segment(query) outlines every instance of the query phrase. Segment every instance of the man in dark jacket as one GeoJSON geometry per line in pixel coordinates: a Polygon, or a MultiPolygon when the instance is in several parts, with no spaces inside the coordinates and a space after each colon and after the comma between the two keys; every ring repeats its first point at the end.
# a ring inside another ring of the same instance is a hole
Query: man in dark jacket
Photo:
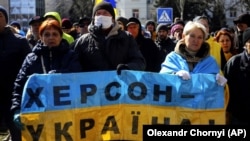
{"type": "Polygon", "coordinates": [[[146,63],[146,67],[145,71],[154,72],[159,72],[160,70],[159,63],[159,50],[154,42],[151,38],[145,38],[142,34],[142,30],[140,21],[136,18],[132,17],[128,19],[127,29],[132,35],[135,39],[139,48],[142,53],[142,54],[145,59],[146,63]]]}
{"type": "Polygon", "coordinates": [[[39,16],[35,16],[31,18],[29,22],[30,30],[30,32],[28,36],[27,37],[28,32],[26,35],[26,38],[28,41],[32,49],[35,46],[40,39],[39,32],[39,28],[41,24],[43,21],[43,17],[39,16]]]}
{"type": "Polygon", "coordinates": [[[155,43],[157,46],[160,52],[159,58],[160,57],[158,64],[159,62],[158,68],[159,66],[159,70],[161,69],[161,65],[164,61],[168,53],[169,54],[172,50],[173,52],[176,44],[175,42],[174,44],[174,41],[170,39],[168,35],[169,30],[170,26],[169,28],[166,24],[159,24],[157,27],[156,31],[157,37],[155,43]]]}
{"type": "Polygon", "coordinates": [[[72,48],[79,54],[80,61],[84,71],[97,71],[114,70],[116,69],[118,74],[120,74],[122,70],[126,69],[133,70],[144,70],[145,66],[145,62],[143,57],[140,51],[136,45],[136,43],[132,36],[128,33],[121,30],[119,25],[115,19],[115,15],[114,10],[111,4],[104,1],[95,6],[93,10],[93,19],[89,27],[89,32],[81,36],[77,41],[72,44],[72,48]]]}
{"type": "Polygon", "coordinates": [[[227,109],[227,111],[229,114],[229,124],[232,125],[250,125],[250,121],[249,123],[250,118],[249,114],[250,110],[250,92],[249,88],[250,80],[250,28],[247,28],[243,33],[243,35],[242,42],[244,46],[243,50],[244,51],[239,54],[235,55],[229,59],[225,66],[224,70],[224,74],[228,81],[229,91],[230,97],[227,109]]]}
{"type": "Polygon", "coordinates": [[[249,18],[250,20],[250,14],[246,13],[245,13],[241,15],[240,15],[233,20],[234,23],[237,29],[236,33],[234,34],[236,34],[236,38],[235,38],[237,53],[240,53],[244,51],[243,37],[243,33],[249,26],[250,28],[250,23],[249,18]]]}
{"type": "Polygon", "coordinates": [[[1,65],[0,73],[1,77],[0,78],[0,89],[1,93],[0,104],[0,120],[4,120],[9,131],[11,135],[13,141],[21,141],[21,131],[15,125],[13,121],[13,113],[10,112],[10,108],[12,103],[11,99],[12,97],[12,93],[14,85],[14,81],[18,72],[21,67],[23,61],[27,54],[31,51],[28,42],[25,38],[15,34],[11,31],[10,27],[7,27],[8,20],[8,16],[6,11],[5,8],[0,5],[0,67],[1,65]]]}
{"type": "Polygon", "coordinates": [[[154,42],[155,40],[157,35],[156,34],[156,23],[152,20],[148,20],[147,22],[146,20],[145,27],[146,31],[149,31],[151,35],[151,38],[154,42]]]}

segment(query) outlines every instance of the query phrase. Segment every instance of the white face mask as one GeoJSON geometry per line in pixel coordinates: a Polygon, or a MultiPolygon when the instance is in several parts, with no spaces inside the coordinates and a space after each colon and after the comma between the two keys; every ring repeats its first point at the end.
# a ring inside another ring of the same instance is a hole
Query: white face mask
{"type": "Polygon", "coordinates": [[[104,16],[100,15],[101,16],[95,16],[94,26],[95,24],[95,26],[99,26],[102,25],[102,29],[106,29],[110,27],[112,24],[112,17],[108,16],[104,16]]]}

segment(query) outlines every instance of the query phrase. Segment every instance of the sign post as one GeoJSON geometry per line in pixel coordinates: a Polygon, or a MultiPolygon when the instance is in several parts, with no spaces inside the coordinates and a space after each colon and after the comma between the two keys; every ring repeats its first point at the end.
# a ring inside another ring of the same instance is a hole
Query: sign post
{"type": "Polygon", "coordinates": [[[173,9],[171,8],[157,8],[157,21],[158,25],[160,23],[164,23],[169,24],[170,22],[170,25],[173,21],[173,9]]]}

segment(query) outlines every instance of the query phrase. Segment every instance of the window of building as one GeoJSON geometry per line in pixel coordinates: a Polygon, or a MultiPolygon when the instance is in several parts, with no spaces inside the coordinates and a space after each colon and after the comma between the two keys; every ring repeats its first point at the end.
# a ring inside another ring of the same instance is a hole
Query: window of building
{"type": "Polygon", "coordinates": [[[139,20],[139,9],[132,9],[132,17],[138,18],[139,20]]]}
{"type": "Polygon", "coordinates": [[[153,2],[153,0],[147,0],[147,4],[152,4],[153,2]]]}
{"type": "Polygon", "coordinates": [[[236,17],[237,16],[237,12],[236,8],[231,8],[230,11],[230,17],[236,17]]]}
{"type": "Polygon", "coordinates": [[[149,19],[153,19],[155,16],[155,9],[150,9],[149,18],[149,19]]]}

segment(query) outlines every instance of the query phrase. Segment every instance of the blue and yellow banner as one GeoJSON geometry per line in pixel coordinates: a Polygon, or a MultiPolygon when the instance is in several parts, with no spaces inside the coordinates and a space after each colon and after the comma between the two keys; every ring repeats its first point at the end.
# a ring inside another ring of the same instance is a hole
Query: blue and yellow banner
{"type": "Polygon", "coordinates": [[[122,71],[122,75],[117,75],[115,71],[107,71],[103,72],[72,73],[66,74],[35,74],[30,77],[25,86],[23,94],[21,112],[21,120],[25,125],[25,130],[22,131],[22,137],[23,141],[39,140],[40,141],[50,140],[63,141],[82,141],[135,140],[139,141],[142,140],[142,129],[143,125],[163,124],[170,125],[206,125],[225,124],[224,87],[219,86],[216,82],[215,75],[209,74],[193,74],[191,80],[185,81],[174,75],[135,71],[122,71]]]}

